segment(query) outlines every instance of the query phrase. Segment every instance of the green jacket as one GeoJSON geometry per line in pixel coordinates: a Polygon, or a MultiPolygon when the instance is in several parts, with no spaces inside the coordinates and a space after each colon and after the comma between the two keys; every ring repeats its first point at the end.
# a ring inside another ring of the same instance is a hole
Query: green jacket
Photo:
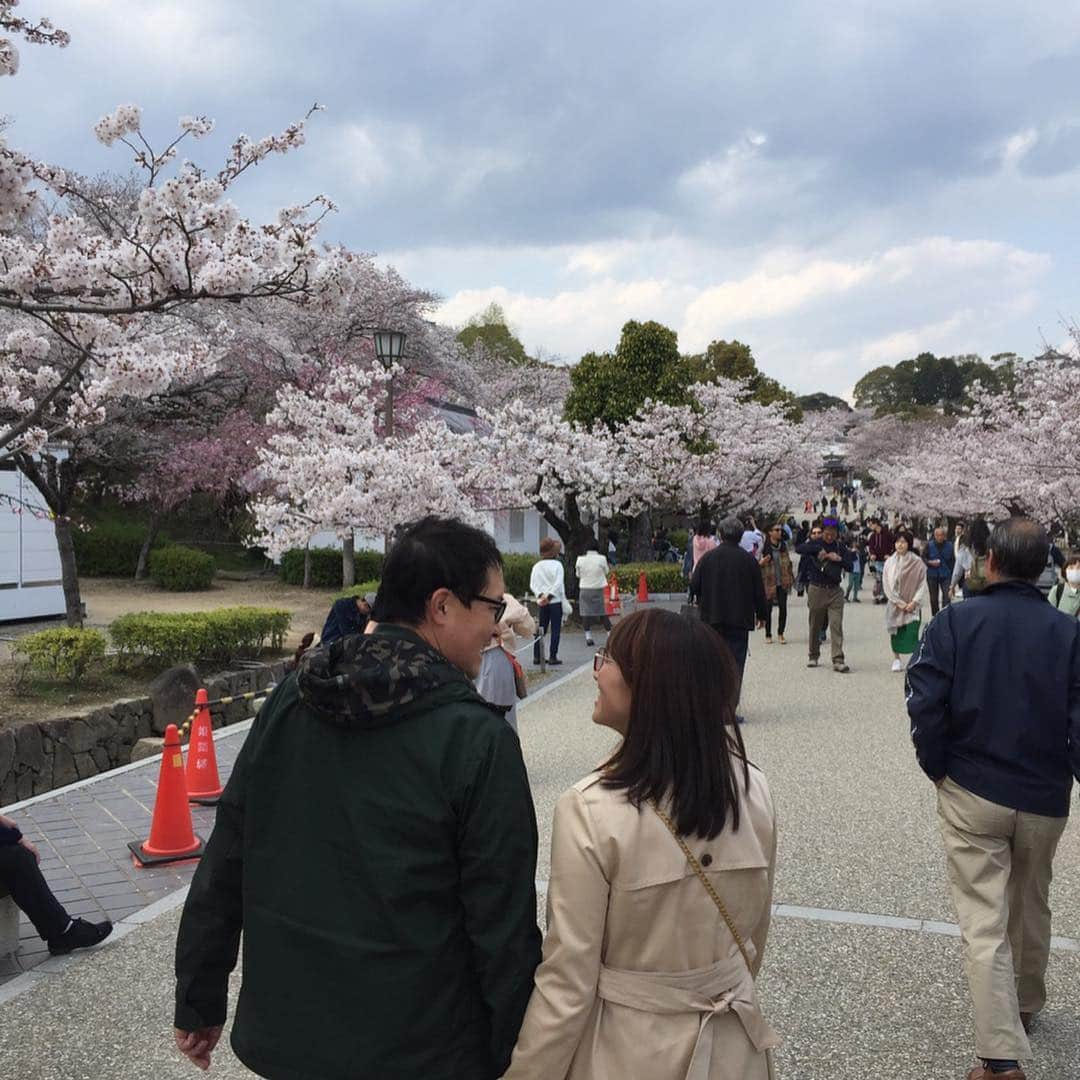
{"type": "Polygon", "coordinates": [[[176,944],[176,1026],[187,1031],[225,1022],[227,982],[243,934],[243,973],[231,1040],[238,1057],[252,1070],[274,1080],[484,1080],[500,1076],[508,1064],[541,957],[535,893],[537,838],[534,808],[519,741],[499,710],[482,701],[465,675],[406,628],[383,625],[371,637],[351,636],[305,654],[297,674],[286,679],[267,701],[246,739],[218,808],[216,824],[186,902],[176,944]]]}

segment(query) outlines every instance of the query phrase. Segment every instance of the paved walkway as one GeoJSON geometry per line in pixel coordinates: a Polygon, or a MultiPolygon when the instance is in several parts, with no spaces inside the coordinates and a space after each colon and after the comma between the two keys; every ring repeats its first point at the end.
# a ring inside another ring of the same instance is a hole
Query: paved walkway
{"type": "MultiPolygon", "coordinates": [[[[933,789],[914,765],[902,701],[902,676],[891,673],[881,610],[866,603],[846,610],[849,676],[805,668],[805,606],[794,603],[788,645],[765,646],[759,635],[752,647],[744,693],[745,736],[751,756],[768,773],[778,808],[781,842],[776,893],[777,909],[763,971],[761,994],[767,1014],[785,1039],[776,1064],[784,1080],[864,1080],[881,1075],[904,1080],[953,1080],[972,1063],[970,1010],[935,823],[933,789]]],[[[167,896],[119,941],[88,955],[0,1006],[0,1075],[36,1080],[82,1077],[98,1080],[168,1080],[196,1074],[171,1048],[172,945],[178,913],[167,896]]],[[[595,765],[613,745],[611,733],[591,725],[592,684],[584,669],[523,706],[520,727],[543,835],[538,879],[547,879],[551,807],[560,792],[595,765]]],[[[1051,999],[1027,1069],[1032,1080],[1074,1080],[1080,1073],[1080,830],[1073,822],[1061,842],[1052,900],[1057,938],[1048,973],[1051,999]]],[[[222,1078],[249,1077],[225,1047],[215,1058],[214,1074],[222,1078]]]]}

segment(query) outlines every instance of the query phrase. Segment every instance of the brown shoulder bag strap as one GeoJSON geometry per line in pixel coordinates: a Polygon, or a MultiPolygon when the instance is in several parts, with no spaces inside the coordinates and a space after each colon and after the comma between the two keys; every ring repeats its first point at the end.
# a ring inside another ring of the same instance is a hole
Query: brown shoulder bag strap
{"type": "Polygon", "coordinates": [[[702,883],[710,897],[718,909],[735,941],[750,973],[753,978],[753,968],[743,939],[727,909],[708,877],[669,817],[662,811],[656,803],[651,803],[655,812],[668,829],[682,850],[691,868],[702,883]]]}

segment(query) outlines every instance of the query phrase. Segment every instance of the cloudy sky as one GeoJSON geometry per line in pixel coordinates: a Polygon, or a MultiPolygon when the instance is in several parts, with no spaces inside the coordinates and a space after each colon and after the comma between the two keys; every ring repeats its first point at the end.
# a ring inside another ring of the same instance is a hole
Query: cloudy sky
{"type": "Polygon", "coordinates": [[[126,167],[123,153],[97,145],[89,128],[123,101],[143,106],[146,130],[164,142],[181,113],[216,117],[219,132],[190,152],[212,166],[233,133],[264,135],[322,102],[304,151],[261,170],[237,191],[253,216],[323,191],[341,207],[326,235],[380,257],[446,298],[440,318],[458,324],[493,300],[502,305],[529,349],[575,361],[585,351],[612,348],[626,319],[657,319],[677,329],[684,351],[733,336],[751,344],[762,368],[798,390],[846,393],[864,371],[920,352],[1040,352],[1042,340],[1061,341],[1061,319],[1079,317],[1080,223],[1080,7],[1060,0],[873,3],[869,0],[724,2],[517,3],[512,0],[306,0],[22,0],[20,14],[49,15],[74,37],[67,51],[22,46],[21,74],[0,82],[0,111],[15,118],[9,141],[35,156],[89,172],[126,167]]]}

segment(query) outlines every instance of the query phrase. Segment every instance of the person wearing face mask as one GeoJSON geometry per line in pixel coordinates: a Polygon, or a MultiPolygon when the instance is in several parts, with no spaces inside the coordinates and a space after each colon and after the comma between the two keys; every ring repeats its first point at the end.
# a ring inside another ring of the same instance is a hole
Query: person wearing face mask
{"type": "Polygon", "coordinates": [[[900,529],[894,536],[894,552],[885,562],[883,572],[883,586],[888,603],[886,610],[886,626],[890,635],[890,642],[893,653],[892,671],[897,672],[904,670],[902,656],[909,656],[914,653],[918,643],[923,608],[931,603],[927,583],[927,568],[922,559],[914,553],[911,533],[900,529]]]}
{"type": "Polygon", "coordinates": [[[740,679],[729,650],[707,625],[660,608],[635,612],[617,625],[593,664],[597,693],[592,722],[616,730],[621,740],[606,762],[563,794],[555,808],[543,960],[505,1080],[592,1080],[599,1077],[646,1077],[650,1080],[766,1080],[774,1075],[768,1055],[779,1039],[765,1020],[755,987],[769,928],[776,850],[775,816],[766,777],[749,762],[734,717],[740,679]]]}
{"type": "Polygon", "coordinates": [[[230,1043],[240,1060],[257,1075],[283,1080],[346,1076],[438,1080],[496,1080],[506,1069],[526,1006],[540,952],[535,885],[537,835],[532,796],[519,741],[499,708],[483,700],[473,685],[489,642],[508,609],[500,555],[490,535],[454,519],[428,517],[404,529],[386,558],[375,606],[376,628],[304,652],[296,671],[279,684],[254,720],[218,807],[215,828],[190,886],[176,942],[175,1038],[179,1051],[206,1070],[225,1023],[229,980],[243,936],[243,969],[230,1043]]]}
{"type": "Polygon", "coordinates": [[[1062,569],[1062,579],[1049,590],[1048,601],[1057,609],[1067,614],[1080,618],[1080,552],[1072,552],[1068,557],[1062,569]]]}

